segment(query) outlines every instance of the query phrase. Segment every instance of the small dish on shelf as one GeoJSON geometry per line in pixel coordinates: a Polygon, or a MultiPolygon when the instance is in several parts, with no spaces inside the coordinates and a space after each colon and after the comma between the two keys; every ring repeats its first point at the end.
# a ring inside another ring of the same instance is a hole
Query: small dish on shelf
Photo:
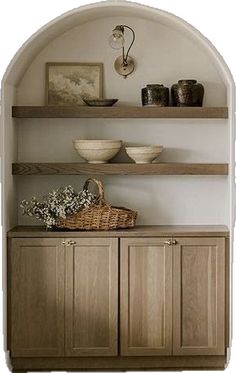
{"type": "Polygon", "coordinates": [[[122,144],[122,140],[88,140],[75,139],[73,142],[75,148],[79,155],[89,163],[93,163],[97,164],[102,163],[106,163],[111,159],[118,153],[120,149],[122,144]]]}
{"type": "Polygon", "coordinates": [[[100,98],[102,99],[97,98],[95,99],[83,99],[83,100],[88,106],[101,107],[105,107],[112,106],[119,100],[117,99],[108,99],[100,98]]]}
{"type": "Polygon", "coordinates": [[[137,146],[127,147],[125,148],[126,152],[130,158],[134,160],[136,164],[147,164],[152,163],[155,158],[163,151],[163,147],[162,145],[159,145],[155,146],[137,146]]]}

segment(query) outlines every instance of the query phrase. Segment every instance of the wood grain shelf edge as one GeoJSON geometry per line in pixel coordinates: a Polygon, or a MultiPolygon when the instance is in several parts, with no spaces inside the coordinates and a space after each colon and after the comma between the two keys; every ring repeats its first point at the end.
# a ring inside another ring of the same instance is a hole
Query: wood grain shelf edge
{"type": "Polygon", "coordinates": [[[178,237],[189,237],[187,236],[195,237],[202,236],[213,237],[229,237],[229,230],[227,226],[223,225],[137,225],[136,227],[128,229],[122,229],[106,231],[76,231],[48,230],[42,226],[23,226],[19,225],[10,230],[8,233],[8,238],[21,237],[162,237],[169,237],[173,236],[178,237]]]}
{"type": "Polygon", "coordinates": [[[16,118],[197,118],[228,119],[228,107],[153,107],[131,106],[100,107],[74,106],[70,107],[56,106],[12,106],[12,116],[16,118]]]}
{"type": "Polygon", "coordinates": [[[208,163],[158,163],[146,164],[124,163],[89,164],[87,163],[12,163],[12,174],[15,175],[92,175],[90,174],[99,175],[228,175],[228,164],[223,163],[218,164],[208,163]]]}

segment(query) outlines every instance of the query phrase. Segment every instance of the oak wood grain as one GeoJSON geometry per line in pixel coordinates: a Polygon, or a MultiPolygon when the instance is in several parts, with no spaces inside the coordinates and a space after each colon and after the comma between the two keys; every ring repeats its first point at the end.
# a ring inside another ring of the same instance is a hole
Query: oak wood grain
{"type": "Polygon", "coordinates": [[[11,350],[12,338],[11,340],[12,331],[11,312],[11,306],[12,298],[11,300],[12,285],[11,272],[12,266],[11,257],[12,259],[11,250],[12,246],[11,245],[12,239],[8,237],[7,238],[7,286],[7,340],[6,347],[9,352],[11,350]]]}
{"type": "Polygon", "coordinates": [[[121,241],[121,275],[120,284],[121,288],[120,295],[121,347],[121,355],[126,356],[138,355],[142,356],[171,355],[172,347],[172,248],[164,243],[165,240],[160,238],[123,238],[121,241]]]}
{"type": "Polygon", "coordinates": [[[34,238],[28,239],[16,238],[11,240],[11,245],[9,254],[11,266],[10,270],[11,280],[11,304],[8,313],[11,324],[11,350],[12,356],[60,356],[64,354],[64,250],[60,239],[52,238],[34,238]]]}
{"type": "Polygon", "coordinates": [[[234,265],[233,264],[230,259],[230,241],[228,236],[226,239],[225,237],[225,341],[226,347],[230,347],[231,336],[231,332],[230,328],[232,324],[232,318],[231,311],[232,313],[231,306],[231,302],[232,300],[230,296],[230,278],[233,268],[230,268],[234,265]]]}
{"type": "Polygon", "coordinates": [[[99,107],[75,106],[68,106],[64,107],[60,106],[12,106],[12,116],[18,118],[217,118],[224,119],[228,118],[228,107],[152,107],[130,106],[99,107]]]}
{"type": "Polygon", "coordinates": [[[173,292],[174,296],[173,301],[173,355],[225,355],[225,238],[180,238],[177,245],[173,251],[174,259],[173,267],[174,285],[173,292]]]}
{"type": "Polygon", "coordinates": [[[51,371],[52,370],[77,371],[82,370],[118,370],[122,369],[127,370],[142,370],[149,369],[162,370],[179,369],[184,368],[188,370],[197,369],[209,369],[213,370],[220,369],[224,369],[226,364],[226,356],[164,356],[142,357],[138,356],[132,357],[123,357],[119,356],[115,357],[110,356],[111,357],[80,357],[42,358],[17,358],[11,359],[14,367],[31,371],[32,370],[36,371],[45,370],[51,371]]]}
{"type": "Polygon", "coordinates": [[[92,175],[167,175],[228,175],[228,164],[224,163],[179,163],[175,162],[171,163],[155,163],[147,164],[125,163],[112,163],[100,164],[78,163],[61,163],[58,162],[54,163],[12,163],[12,174],[15,175],[92,175]]]}
{"type": "Polygon", "coordinates": [[[16,226],[8,232],[8,237],[79,237],[115,237],[182,237],[195,237],[199,236],[215,237],[229,237],[229,230],[227,226],[223,225],[149,225],[141,226],[137,225],[136,227],[128,229],[121,229],[109,231],[68,231],[48,230],[44,227],[40,226],[16,226]]]}
{"type": "Polygon", "coordinates": [[[67,356],[96,356],[117,355],[118,321],[118,239],[114,238],[83,238],[76,240],[74,247],[67,247],[66,252],[66,343],[65,347],[67,356]]]}

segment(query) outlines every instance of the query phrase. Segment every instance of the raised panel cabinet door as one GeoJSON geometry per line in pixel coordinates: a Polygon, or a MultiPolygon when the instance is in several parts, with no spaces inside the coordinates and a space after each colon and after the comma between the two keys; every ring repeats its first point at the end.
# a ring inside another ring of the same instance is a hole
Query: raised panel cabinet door
{"type": "Polygon", "coordinates": [[[173,265],[173,292],[174,296],[173,307],[173,355],[225,355],[225,238],[183,238],[177,239],[178,243],[173,249],[174,260],[173,265]]]}
{"type": "Polygon", "coordinates": [[[66,249],[66,356],[102,356],[117,355],[118,311],[118,238],[81,238],[75,240],[75,244],[66,249]]]}
{"type": "Polygon", "coordinates": [[[121,272],[120,277],[121,287],[120,294],[121,298],[120,303],[120,323],[121,355],[126,356],[132,356],[137,355],[142,356],[171,355],[172,351],[172,248],[164,243],[165,239],[159,238],[123,238],[121,241],[121,272]]]}
{"type": "Polygon", "coordinates": [[[59,356],[64,354],[64,248],[60,239],[54,238],[13,238],[8,249],[9,290],[10,302],[10,310],[8,310],[8,322],[10,325],[10,346],[12,357],[20,357],[29,356],[33,357],[42,356],[59,356]]]}

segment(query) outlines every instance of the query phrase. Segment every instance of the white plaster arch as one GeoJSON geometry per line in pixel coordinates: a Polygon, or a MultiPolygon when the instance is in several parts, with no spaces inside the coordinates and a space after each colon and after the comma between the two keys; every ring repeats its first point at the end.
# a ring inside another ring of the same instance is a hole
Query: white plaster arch
{"type": "Polygon", "coordinates": [[[198,30],[182,19],[168,12],[162,10],[132,2],[120,0],[108,0],[79,7],[65,13],[51,21],[41,28],[28,39],[17,52],[10,63],[3,77],[2,83],[16,85],[27,68],[42,48],[55,38],[79,24],[82,24],[99,18],[103,18],[107,16],[124,15],[140,16],[147,19],[161,22],[187,34],[194,40],[199,43],[205,48],[205,52],[212,58],[212,62],[216,65],[221,76],[228,85],[234,86],[233,77],[227,65],[221,55],[209,40],[201,34],[198,30]]]}
{"type": "MultiPolygon", "coordinates": [[[[234,112],[235,107],[234,101],[235,87],[233,77],[228,67],[223,58],[207,38],[202,35],[199,31],[182,19],[165,11],[146,6],[136,3],[120,0],[111,0],[84,6],[72,10],[53,20],[40,29],[26,41],[16,54],[10,63],[4,75],[2,82],[2,133],[0,137],[1,146],[2,170],[2,176],[3,186],[2,190],[3,204],[3,248],[6,248],[6,231],[14,225],[15,220],[14,199],[15,194],[14,190],[15,186],[11,172],[11,168],[12,162],[17,160],[17,153],[14,129],[14,124],[11,115],[11,107],[14,103],[15,88],[19,83],[25,72],[36,57],[45,46],[59,36],[78,25],[101,18],[119,15],[131,16],[144,18],[161,23],[185,34],[196,43],[198,43],[211,60],[225,84],[227,91],[227,103],[229,111],[229,118],[227,124],[229,127],[229,173],[227,189],[228,191],[228,202],[230,214],[229,221],[229,226],[231,233],[231,249],[233,236],[235,195],[234,172],[234,143],[235,139],[234,132],[234,112]]],[[[2,252],[6,253],[6,249],[2,252]]]]}
{"type": "MultiPolygon", "coordinates": [[[[234,193],[234,110],[234,89],[235,87],[233,77],[228,67],[223,58],[220,54],[207,38],[202,35],[199,31],[182,19],[174,15],[162,10],[132,2],[120,0],[110,0],[79,7],[67,12],[48,23],[40,29],[28,39],[18,51],[10,63],[4,75],[2,82],[2,115],[3,127],[1,150],[3,161],[2,174],[4,179],[7,180],[11,177],[9,172],[12,159],[16,158],[15,151],[11,145],[14,140],[11,131],[12,122],[11,115],[11,107],[15,101],[15,89],[26,71],[32,62],[40,52],[44,48],[53,40],[74,27],[101,18],[113,16],[128,16],[139,17],[160,23],[182,33],[199,45],[208,56],[215,67],[226,87],[227,95],[227,104],[229,111],[229,138],[230,150],[229,169],[230,189],[229,193],[230,205],[234,206],[235,202],[234,193]],[[9,158],[9,162],[7,166],[7,158],[9,158]],[[8,155],[11,151],[11,156],[8,155]]],[[[231,230],[234,224],[233,206],[231,212],[231,230]]],[[[8,188],[3,186],[3,190],[8,188]]]]}
{"type": "MultiPolygon", "coordinates": [[[[61,15],[44,26],[29,38],[18,51],[10,63],[4,75],[2,82],[2,118],[3,124],[2,145],[2,159],[6,154],[5,150],[8,145],[7,137],[11,137],[9,144],[12,143],[12,135],[9,133],[12,121],[9,115],[11,111],[11,106],[14,102],[15,88],[19,83],[25,72],[33,61],[43,48],[53,40],[74,27],[97,19],[112,16],[128,16],[139,17],[160,23],[182,33],[199,45],[209,57],[219,74],[226,87],[227,95],[227,103],[229,110],[229,126],[230,160],[229,164],[230,186],[229,198],[234,206],[234,103],[234,89],[235,87],[233,77],[228,67],[223,58],[220,54],[207,38],[202,35],[199,31],[182,19],[174,15],[162,10],[132,2],[120,0],[110,0],[83,6],[74,9],[61,15]]],[[[6,181],[9,177],[7,170],[10,166],[10,161],[7,168],[5,159],[3,163],[3,176],[6,181]]],[[[234,220],[232,207],[231,216],[231,227],[233,227],[234,220]]],[[[15,158],[14,151],[15,150],[11,149],[11,159],[15,158]]]]}

